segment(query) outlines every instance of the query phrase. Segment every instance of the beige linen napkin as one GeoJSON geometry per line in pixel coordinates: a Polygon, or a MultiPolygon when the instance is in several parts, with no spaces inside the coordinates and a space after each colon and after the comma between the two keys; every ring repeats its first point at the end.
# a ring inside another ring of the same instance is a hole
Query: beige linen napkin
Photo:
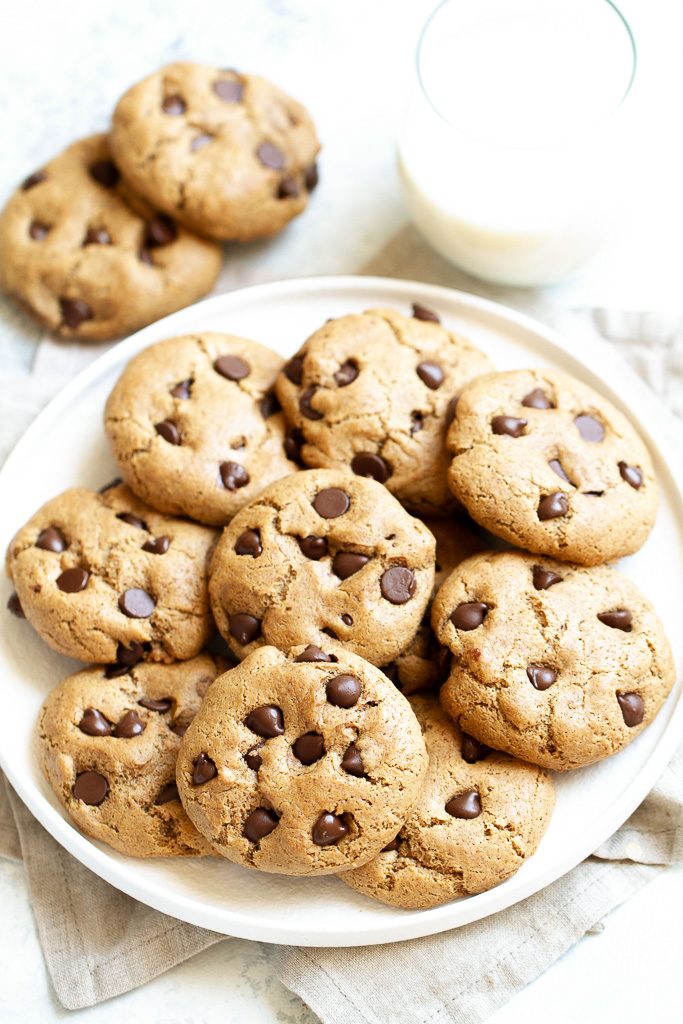
{"type": "MultiPolygon", "coordinates": [[[[683,859],[683,746],[654,790],[627,823],[591,857],[544,891],[493,917],[441,935],[386,946],[336,950],[270,947],[269,954],[280,980],[300,996],[324,1022],[339,1024],[468,1024],[484,1020],[544,970],[610,911],[622,903],[667,865],[683,859]]],[[[91,1005],[136,987],[214,943],[230,939],[168,918],[119,892],[80,865],[46,833],[0,776],[0,855],[23,860],[40,940],[56,995],[65,1007],[73,1009],[91,1005]]],[[[683,322],[676,318],[594,311],[556,313],[552,321],[569,335],[579,331],[611,338],[672,411],[683,415],[683,322]]],[[[25,393],[31,412],[47,398],[49,387],[38,382],[25,393]]],[[[27,419],[26,406],[11,418],[14,429],[27,419]]],[[[683,440],[683,427],[671,416],[671,431],[683,440]]],[[[402,267],[393,267],[394,276],[401,276],[402,267]]],[[[9,440],[5,430],[0,444],[9,440]]]]}

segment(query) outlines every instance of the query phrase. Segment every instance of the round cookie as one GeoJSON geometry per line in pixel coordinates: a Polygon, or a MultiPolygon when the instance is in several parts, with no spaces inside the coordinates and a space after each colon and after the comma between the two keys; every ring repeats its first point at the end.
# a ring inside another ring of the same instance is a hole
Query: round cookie
{"type": "Polygon", "coordinates": [[[217,532],[197,524],[164,516],[142,503],[123,485],[113,485],[100,494],[83,488],[70,489],[45,504],[15,535],[7,550],[7,571],[14,584],[23,613],[39,634],[54,650],[80,660],[111,664],[107,672],[111,677],[142,660],[166,662],[191,658],[199,653],[211,634],[212,624],[207,589],[208,563],[217,532]]]}
{"type": "Polygon", "coordinates": [[[405,649],[416,632],[431,595],[434,576],[434,538],[421,521],[412,518],[380,484],[342,470],[313,470],[296,473],[273,484],[231,521],[216,547],[210,570],[210,598],[217,627],[240,658],[266,643],[284,650],[301,643],[323,644],[334,638],[375,665],[385,665],[405,649]]]}
{"type": "Polygon", "coordinates": [[[370,860],[394,837],[417,799],[427,766],[425,748],[418,723],[407,701],[378,669],[338,646],[319,647],[296,647],[287,655],[271,647],[261,648],[213,684],[199,712],[183,738],[177,764],[177,785],[188,816],[216,850],[232,861],[270,872],[294,875],[319,875],[342,871],[370,860]]]}
{"type": "Polygon", "coordinates": [[[81,831],[125,854],[139,857],[205,855],[214,853],[211,847],[195,829],[181,806],[175,781],[175,766],[182,735],[198,710],[205,693],[219,671],[213,659],[204,655],[188,661],[165,666],[140,664],[112,682],[100,667],[89,668],[67,678],[49,694],[41,710],[37,731],[42,769],[60,802],[81,831]]]}
{"type": "MultiPolygon", "coordinates": [[[[420,691],[437,689],[447,678],[449,670],[450,652],[439,644],[431,628],[431,605],[428,605],[422,621],[413,639],[405,651],[389,664],[382,666],[382,670],[399,688],[406,697],[420,691]]],[[[433,595],[452,571],[462,560],[481,550],[483,546],[478,537],[463,523],[454,519],[431,519],[424,522],[436,539],[436,557],[435,576],[433,595]]]]}
{"type": "Polygon", "coordinates": [[[157,213],[132,195],[121,180],[105,135],[94,135],[78,141],[26,179],[10,199],[0,217],[0,287],[16,297],[49,327],[65,336],[97,340],[129,333],[193,302],[210,290],[221,267],[220,247],[179,228],[168,216],[157,213]]]}
{"type": "Polygon", "coordinates": [[[114,111],[111,141],[116,160],[133,187],[151,202],[187,226],[212,238],[243,241],[275,234],[307,206],[308,197],[318,180],[315,158],[320,148],[313,123],[305,108],[264,78],[195,63],[181,62],[164,67],[127,90],[114,111]]]}
{"type": "Polygon", "coordinates": [[[650,456],[631,424],[610,402],[576,379],[557,370],[537,369],[490,374],[470,384],[462,393],[446,444],[452,457],[448,478],[451,489],[477,522],[495,534],[520,547],[584,565],[596,565],[635,552],[643,545],[654,523],[659,495],[650,456]]]}
{"type": "Polygon", "coordinates": [[[431,311],[415,305],[413,317],[405,317],[392,309],[378,309],[329,321],[306,341],[298,354],[289,360],[278,377],[277,391],[290,427],[290,445],[298,447],[304,463],[311,467],[345,467],[383,483],[411,511],[425,516],[446,515],[456,507],[447,485],[448,457],[444,442],[458,393],[469,380],[492,369],[489,359],[465,339],[443,328],[431,311]]]}
{"type": "Polygon", "coordinates": [[[128,363],[107,401],[104,424],[122,475],[133,491],[152,506],[170,514],[186,515],[208,524],[223,525],[270,483],[298,469],[287,457],[283,446],[284,420],[271,387],[282,361],[275,353],[255,342],[225,334],[206,332],[165,340],[143,350],[128,363]]]}
{"type": "Polygon", "coordinates": [[[654,609],[632,581],[609,567],[584,568],[515,552],[489,552],[466,559],[440,588],[433,603],[432,624],[437,637],[452,651],[451,673],[439,694],[444,710],[468,733],[489,746],[546,767],[564,771],[592,763],[621,750],[654,719],[674,683],[674,667],[669,644],[654,609]]]}
{"type": "Polygon", "coordinates": [[[426,778],[414,809],[394,840],[369,863],[342,874],[341,879],[351,887],[384,903],[406,909],[427,909],[460,897],[489,890],[515,873],[536,850],[550,820],[554,804],[554,784],[544,770],[488,749],[462,733],[446,716],[433,697],[412,697],[410,702],[422,728],[429,761],[426,778]]]}

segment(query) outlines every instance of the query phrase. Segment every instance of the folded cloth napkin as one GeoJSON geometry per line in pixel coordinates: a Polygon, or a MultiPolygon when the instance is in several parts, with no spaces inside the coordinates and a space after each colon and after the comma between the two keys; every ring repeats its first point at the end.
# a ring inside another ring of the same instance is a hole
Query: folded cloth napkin
{"type": "MultiPolygon", "coordinates": [[[[268,954],[280,980],[299,995],[323,1021],[338,1024],[468,1024],[484,1020],[551,964],[610,911],[627,899],[666,866],[683,860],[683,746],[655,788],[631,818],[595,854],[545,890],[492,917],[443,934],[386,946],[333,950],[270,946],[268,954]]],[[[39,936],[56,995],[66,1008],[75,1009],[98,1003],[140,985],[209,946],[228,938],[175,920],[138,903],[101,880],[75,860],[46,833],[0,775],[0,856],[23,860],[39,936]]],[[[599,311],[554,312],[552,319],[567,335],[579,331],[612,339],[673,412],[683,413],[683,322],[678,318],[599,311]]],[[[69,375],[85,355],[78,349],[44,343],[36,363],[47,367],[52,388],[60,383],[59,361],[67,358],[69,375]]],[[[34,382],[24,407],[11,418],[14,430],[48,397],[50,385],[34,382]]],[[[669,429],[683,440],[683,425],[672,416],[669,429]]],[[[10,441],[6,430],[0,444],[10,441]]],[[[548,309],[539,311],[549,321],[548,309]]]]}

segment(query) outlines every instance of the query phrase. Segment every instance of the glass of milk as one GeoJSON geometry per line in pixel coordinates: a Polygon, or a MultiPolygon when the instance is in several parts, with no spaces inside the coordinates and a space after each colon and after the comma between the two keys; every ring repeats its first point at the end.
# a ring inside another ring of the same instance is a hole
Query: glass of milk
{"type": "Polygon", "coordinates": [[[636,67],[635,43],[626,20],[610,0],[445,0],[434,12],[422,32],[417,53],[417,80],[399,136],[399,165],[409,211],[418,228],[443,256],[481,278],[512,285],[546,284],[567,277],[596,252],[613,225],[621,202],[630,186],[631,149],[637,141],[630,115],[630,95],[636,67]]]}

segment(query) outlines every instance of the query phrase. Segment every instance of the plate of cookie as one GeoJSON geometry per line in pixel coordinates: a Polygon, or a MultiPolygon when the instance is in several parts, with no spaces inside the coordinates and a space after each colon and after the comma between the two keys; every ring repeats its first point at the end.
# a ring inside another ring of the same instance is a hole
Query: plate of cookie
{"type": "Polygon", "coordinates": [[[520,313],[470,295],[422,283],[372,278],[337,277],[281,281],[218,296],[161,319],[109,350],[68,385],[37,418],[3,466],[0,538],[7,551],[6,615],[0,650],[7,704],[13,709],[0,723],[0,764],[24,803],[58,842],[104,880],[159,911],[221,933],[276,943],[322,946],[386,943],[444,931],[493,914],[544,888],[589,855],[625,820],[655,783],[683,734],[679,671],[683,649],[675,618],[683,600],[681,492],[655,398],[607,344],[564,338],[520,313]]]}

